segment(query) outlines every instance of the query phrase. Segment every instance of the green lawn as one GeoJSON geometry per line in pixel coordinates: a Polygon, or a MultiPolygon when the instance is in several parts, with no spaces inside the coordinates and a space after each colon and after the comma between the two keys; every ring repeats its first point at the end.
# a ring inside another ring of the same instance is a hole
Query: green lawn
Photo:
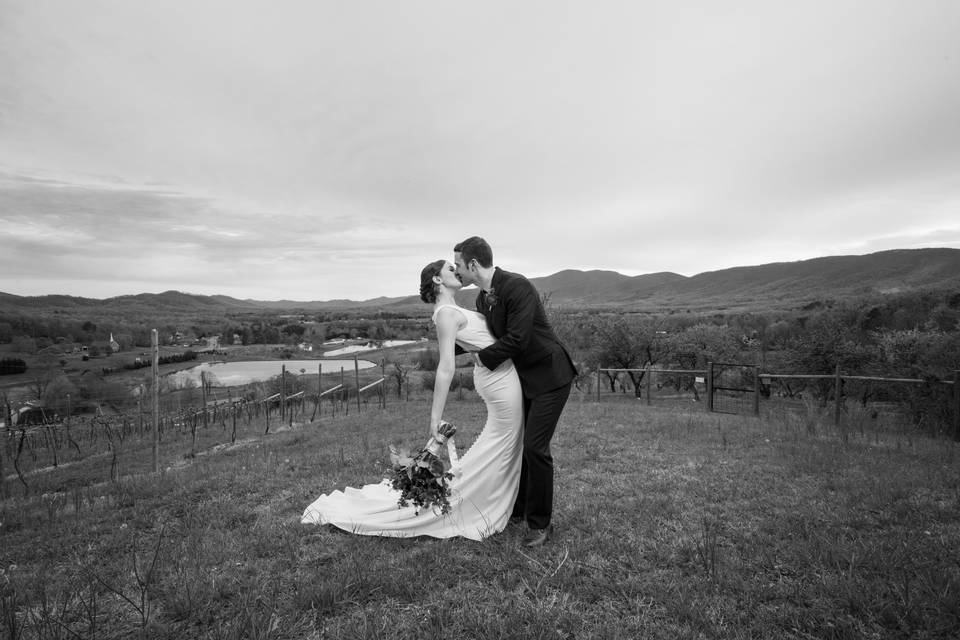
{"type": "MultiPolygon", "coordinates": [[[[774,412],[759,419],[703,413],[699,404],[684,410],[625,401],[600,403],[573,397],[554,437],[556,471],[555,537],[546,547],[528,551],[519,545],[524,530],[519,525],[485,541],[367,538],[298,523],[303,508],[321,492],[381,479],[389,443],[423,444],[430,407],[425,400],[401,402],[275,433],[175,465],[168,458],[159,477],[139,472],[111,484],[90,464],[88,476],[72,467],[46,473],[45,486],[64,490],[26,496],[13,482],[0,508],[0,638],[908,638],[956,638],[960,632],[960,453],[956,443],[911,435],[897,427],[862,421],[839,433],[812,408],[798,413],[774,412]]],[[[473,440],[484,411],[478,400],[451,401],[447,417],[458,425],[461,450],[473,440]]],[[[129,461],[124,474],[147,467],[145,462],[129,461]]]]}

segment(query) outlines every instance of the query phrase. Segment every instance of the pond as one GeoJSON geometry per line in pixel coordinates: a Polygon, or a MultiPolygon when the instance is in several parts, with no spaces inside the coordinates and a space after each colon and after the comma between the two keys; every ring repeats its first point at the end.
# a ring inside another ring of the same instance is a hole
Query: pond
{"type": "MultiPolygon", "coordinates": [[[[235,386],[268,379],[280,375],[284,365],[288,373],[300,375],[302,368],[306,374],[316,374],[320,365],[324,373],[339,372],[342,367],[346,372],[354,371],[354,359],[324,360],[280,360],[221,362],[205,363],[169,374],[173,379],[174,385],[178,387],[200,386],[201,373],[205,374],[208,381],[215,386],[235,386]]],[[[379,365],[366,360],[358,360],[358,369],[368,369],[379,365]]]]}

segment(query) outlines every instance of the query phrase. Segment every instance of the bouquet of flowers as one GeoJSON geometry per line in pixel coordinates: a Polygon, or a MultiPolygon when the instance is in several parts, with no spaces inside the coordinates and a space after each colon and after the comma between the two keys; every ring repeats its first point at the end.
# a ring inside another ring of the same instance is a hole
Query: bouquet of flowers
{"type": "MultiPolygon", "coordinates": [[[[390,446],[390,456],[392,465],[386,474],[393,488],[400,491],[399,506],[404,507],[412,503],[417,513],[424,508],[432,508],[442,514],[448,513],[450,509],[449,501],[450,491],[449,482],[453,479],[453,475],[440,457],[441,447],[454,435],[456,428],[448,422],[440,422],[437,437],[431,437],[424,448],[411,455],[409,451],[390,446]]],[[[455,457],[455,448],[451,455],[455,457]]]]}

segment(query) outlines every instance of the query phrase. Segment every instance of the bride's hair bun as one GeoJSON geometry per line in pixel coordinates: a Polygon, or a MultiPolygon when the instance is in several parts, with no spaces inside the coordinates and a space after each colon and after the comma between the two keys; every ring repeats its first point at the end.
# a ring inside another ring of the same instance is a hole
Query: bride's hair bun
{"type": "Polygon", "coordinates": [[[433,282],[433,278],[441,273],[446,261],[441,259],[427,265],[421,272],[420,297],[423,302],[430,304],[436,302],[437,296],[437,284],[433,282]]]}

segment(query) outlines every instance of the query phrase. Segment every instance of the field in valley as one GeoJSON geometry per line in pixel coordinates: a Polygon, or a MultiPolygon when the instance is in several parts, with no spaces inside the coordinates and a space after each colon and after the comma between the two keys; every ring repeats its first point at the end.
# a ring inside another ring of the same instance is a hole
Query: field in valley
{"type": "MultiPolygon", "coordinates": [[[[382,479],[389,443],[420,445],[426,437],[429,405],[425,398],[294,426],[191,457],[165,463],[161,475],[142,473],[147,461],[131,461],[118,482],[103,482],[102,468],[70,466],[44,473],[45,490],[20,491],[12,483],[0,509],[0,638],[949,638],[960,631],[960,444],[916,435],[905,428],[867,423],[838,433],[829,414],[810,408],[790,412],[767,408],[761,418],[708,414],[695,402],[689,408],[646,406],[636,402],[602,402],[574,395],[553,438],[556,467],[556,536],[546,547],[528,551],[519,545],[524,529],[516,525],[482,542],[423,539],[401,540],[359,537],[331,528],[299,525],[300,512],[320,493],[382,479]]],[[[458,425],[461,452],[475,437],[484,409],[471,393],[459,402],[453,394],[446,417],[458,425]]]]}

